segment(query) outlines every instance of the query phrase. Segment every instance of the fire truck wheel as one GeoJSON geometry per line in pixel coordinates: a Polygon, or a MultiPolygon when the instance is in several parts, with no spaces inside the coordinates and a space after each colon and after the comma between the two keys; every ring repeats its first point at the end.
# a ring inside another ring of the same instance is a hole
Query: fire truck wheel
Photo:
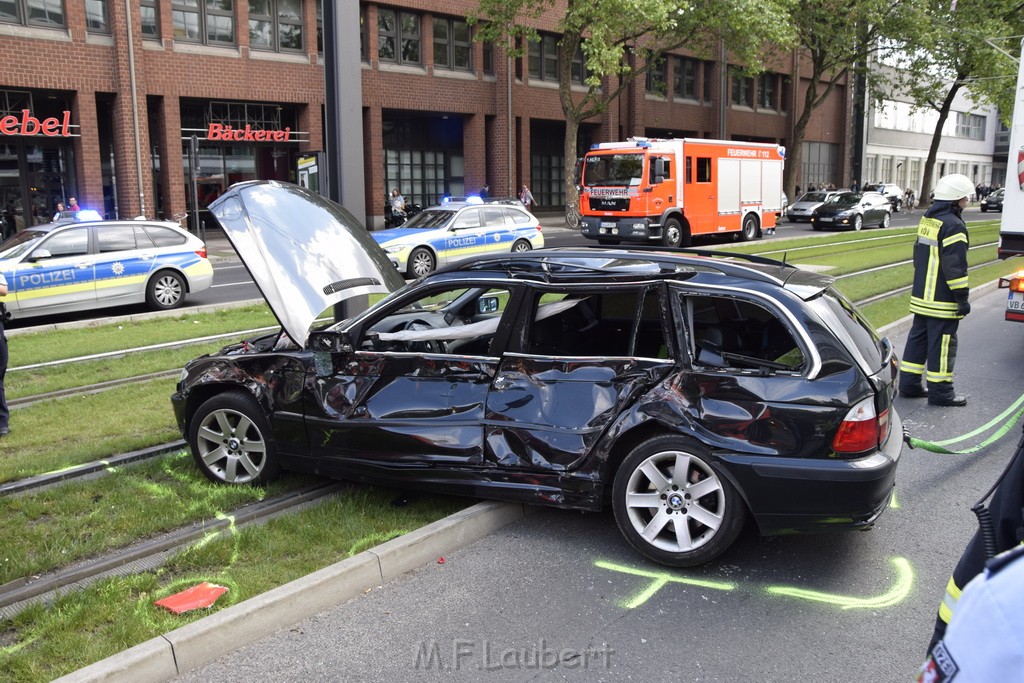
{"type": "Polygon", "coordinates": [[[678,219],[674,218],[670,218],[665,221],[663,228],[663,235],[662,240],[663,246],[676,248],[680,246],[683,240],[682,229],[678,219]]]}
{"type": "Polygon", "coordinates": [[[757,237],[758,229],[758,223],[756,218],[751,213],[744,218],[742,229],[740,236],[740,241],[749,241],[757,237]]]}

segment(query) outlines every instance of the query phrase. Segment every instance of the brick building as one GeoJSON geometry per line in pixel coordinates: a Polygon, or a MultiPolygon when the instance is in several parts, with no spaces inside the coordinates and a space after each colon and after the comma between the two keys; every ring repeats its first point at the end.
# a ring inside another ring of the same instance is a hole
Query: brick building
{"type": "MultiPolygon", "coordinates": [[[[57,203],[75,195],[80,203],[111,216],[174,216],[190,207],[187,143],[192,134],[199,138],[198,199],[201,209],[233,182],[254,178],[295,180],[298,155],[325,146],[321,0],[10,0],[0,3],[0,205],[7,231],[48,219],[57,203]]],[[[540,206],[557,207],[562,203],[564,122],[557,91],[556,15],[549,13],[536,21],[542,37],[521,59],[509,60],[499,48],[473,41],[464,17],[475,0],[384,0],[359,4],[360,24],[341,40],[360,40],[365,194],[368,224],[381,224],[386,191],[398,186],[409,200],[428,205],[446,194],[463,195],[489,183],[492,194],[514,194],[523,183],[530,185],[540,206]]],[[[580,146],[630,135],[717,137],[788,144],[801,88],[792,88],[799,61],[791,58],[760,77],[746,78],[723,63],[678,54],[666,59],[645,82],[641,78],[604,114],[580,126],[580,146]]],[[[842,85],[813,118],[804,150],[803,182],[844,182],[849,152],[849,99],[842,85]]]]}

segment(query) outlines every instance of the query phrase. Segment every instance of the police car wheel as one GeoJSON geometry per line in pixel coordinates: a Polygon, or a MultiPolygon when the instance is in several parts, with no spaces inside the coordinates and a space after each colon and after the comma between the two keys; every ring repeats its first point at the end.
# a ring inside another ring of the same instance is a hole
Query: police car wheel
{"type": "Polygon", "coordinates": [[[710,561],[731,546],[741,532],[746,516],[746,509],[736,489],[702,445],[674,434],[648,439],[631,452],[616,471],[613,488],[613,507],[617,525],[630,544],[645,556],[657,562],[673,566],[693,566],[710,561]]]}
{"type": "Polygon", "coordinates": [[[250,394],[233,391],[214,396],[203,403],[189,421],[187,433],[189,445],[196,463],[207,478],[218,483],[263,485],[277,478],[281,472],[268,420],[259,405],[250,394]]]}
{"type": "Polygon", "coordinates": [[[150,281],[147,287],[147,302],[150,307],[162,310],[176,308],[183,302],[186,289],[185,279],[179,274],[173,271],[159,271],[150,281]]]}
{"type": "Polygon", "coordinates": [[[532,250],[532,244],[527,240],[517,240],[513,245],[511,251],[517,253],[524,252],[532,250]]]}
{"type": "Polygon", "coordinates": [[[407,275],[411,278],[418,279],[428,274],[434,270],[435,266],[433,256],[428,250],[421,247],[414,250],[409,257],[407,269],[407,275]]]}

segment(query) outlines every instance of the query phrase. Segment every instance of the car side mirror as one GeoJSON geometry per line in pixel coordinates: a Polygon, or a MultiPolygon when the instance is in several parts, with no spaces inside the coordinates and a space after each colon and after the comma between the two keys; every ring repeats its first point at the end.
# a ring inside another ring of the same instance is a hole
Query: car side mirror
{"type": "Polygon", "coordinates": [[[492,296],[488,296],[482,297],[477,301],[477,314],[488,314],[497,312],[499,309],[499,301],[498,297],[492,296]]]}
{"type": "Polygon", "coordinates": [[[315,352],[338,353],[352,352],[353,348],[351,337],[348,332],[320,331],[316,331],[309,334],[307,342],[309,349],[315,352]]]}
{"type": "Polygon", "coordinates": [[[38,249],[33,252],[26,261],[33,263],[45,259],[52,258],[52,254],[48,250],[44,249],[38,249]]]}

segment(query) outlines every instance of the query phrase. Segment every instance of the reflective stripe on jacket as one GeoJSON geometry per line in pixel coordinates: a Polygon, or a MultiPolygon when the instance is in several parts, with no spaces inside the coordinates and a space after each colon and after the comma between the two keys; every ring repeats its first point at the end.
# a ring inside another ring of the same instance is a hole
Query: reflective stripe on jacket
{"type": "Polygon", "coordinates": [[[968,289],[967,262],[969,239],[966,227],[953,203],[948,201],[936,201],[920,221],[913,254],[914,276],[909,312],[935,318],[959,319],[954,291],[968,289]]]}

